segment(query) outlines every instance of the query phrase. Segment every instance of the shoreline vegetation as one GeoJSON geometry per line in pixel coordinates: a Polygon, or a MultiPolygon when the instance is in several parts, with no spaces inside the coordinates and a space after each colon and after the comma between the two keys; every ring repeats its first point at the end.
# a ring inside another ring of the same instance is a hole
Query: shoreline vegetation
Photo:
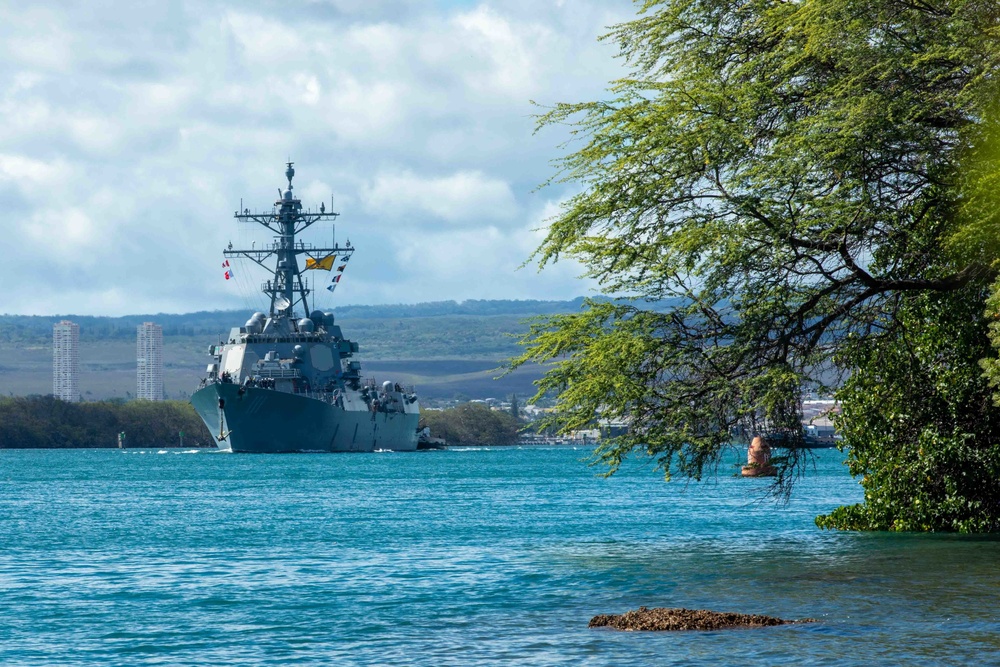
{"type": "Polygon", "coordinates": [[[508,412],[493,410],[483,404],[468,402],[452,408],[440,410],[422,410],[420,424],[429,427],[432,437],[443,439],[450,446],[498,446],[517,445],[520,441],[520,430],[525,425],[508,412]]]}
{"type": "Polygon", "coordinates": [[[0,397],[0,449],[117,448],[119,433],[125,432],[125,446],[129,448],[161,448],[166,447],[214,448],[214,440],[190,404],[183,401],[129,401],[117,400],[71,403],[49,396],[0,397]]]}
{"type": "MultiPolygon", "coordinates": [[[[115,399],[89,402],[65,402],[50,395],[24,397],[0,397],[0,449],[118,448],[118,434],[124,432],[126,448],[154,448],[173,447],[214,448],[214,439],[189,402],[176,400],[152,401],[115,399]]],[[[432,434],[455,446],[503,446],[520,444],[522,423],[508,412],[493,410],[483,404],[469,402],[450,409],[423,411],[421,425],[430,427],[432,434]]]]}

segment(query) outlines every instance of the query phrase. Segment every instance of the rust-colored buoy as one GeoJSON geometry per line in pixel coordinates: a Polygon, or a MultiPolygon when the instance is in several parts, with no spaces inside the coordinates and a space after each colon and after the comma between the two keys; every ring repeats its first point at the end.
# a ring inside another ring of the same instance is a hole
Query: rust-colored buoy
{"type": "Polygon", "coordinates": [[[743,466],[741,470],[741,474],[746,477],[767,476],[776,476],[776,469],[769,462],[771,451],[770,446],[766,443],[762,437],[758,436],[753,438],[748,451],[747,465],[743,466]]]}

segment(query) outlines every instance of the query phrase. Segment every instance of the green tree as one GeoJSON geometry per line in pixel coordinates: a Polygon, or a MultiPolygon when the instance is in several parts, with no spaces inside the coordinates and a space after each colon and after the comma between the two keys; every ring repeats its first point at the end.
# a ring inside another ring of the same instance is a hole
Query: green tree
{"type": "MultiPolygon", "coordinates": [[[[539,125],[568,124],[578,144],[560,162],[559,178],[583,186],[553,221],[535,257],[542,266],[566,256],[580,261],[615,302],[588,301],[581,312],[536,320],[512,366],[556,360],[535,396],[557,395],[557,409],[548,422],[568,431],[592,425],[596,415],[632,420],[629,434],[602,442],[595,454],[614,471],[633,451],[654,457],[664,473],[700,478],[732,440],[732,433],[783,432],[790,446],[775,487],[786,491],[800,463],[800,392],[804,385],[828,389],[851,371],[878,358],[878,345],[896,346],[914,320],[903,317],[931,293],[963,303],[978,296],[995,276],[996,228],[982,219],[988,182],[997,165],[983,152],[998,103],[997,75],[1000,70],[1000,9],[996,3],[966,0],[648,0],[635,20],[615,27],[606,38],[615,42],[632,73],[612,85],[610,100],[558,105],[541,116],[539,125]]],[[[959,337],[984,332],[982,314],[961,320],[959,337]]],[[[852,447],[867,436],[860,430],[844,427],[852,447]]],[[[975,359],[955,357],[974,370],[975,359]]],[[[993,424],[996,410],[980,412],[993,424]]],[[[985,438],[993,427],[973,432],[985,438]]]]}
{"type": "Polygon", "coordinates": [[[948,293],[925,293],[904,302],[896,315],[903,325],[869,338],[849,341],[842,350],[856,368],[839,393],[844,409],[838,423],[848,444],[848,464],[852,474],[860,477],[865,493],[865,503],[841,508],[816,520],[821,527],[861,530],[992,532],[1000,530],[1000,422],[988,382],[976,362],[993,356],[981,311],[989,288],[983,283],[978,290],[965,290],[948,293]]]}
{"type": "Polygon", "coordinates": [[[445,410],[424,410],[421,415],[423,423],[430,427],[432,436],[443,438],[448,444],[475,445],[507,445],[516,444],[519,439],[519,422],[508,413],[491,409],[482,403],[465,403],[454,408],[445,410]]]}
{"type": "Polygon", "coordinates": [[[177,434],[181,429],[190,436],[187,444],[196,446],[214,445],[214,440],[190,403],[178,401],[138,401],[126,403],[120,400],[80,403],[65,402],[50,396],[41,396],[0,398],[0,448],[88,448],[117,446],[117,433],[126,431],[130,447],[163,447],[178,445],[177,434]]]}

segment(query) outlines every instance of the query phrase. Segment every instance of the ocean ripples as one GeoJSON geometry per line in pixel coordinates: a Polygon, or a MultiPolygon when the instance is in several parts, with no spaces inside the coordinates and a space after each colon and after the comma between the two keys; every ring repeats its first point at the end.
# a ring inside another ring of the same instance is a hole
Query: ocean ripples
{"type": "Polygon", "coordinates": [[[133,456],[133,451],[1,451],[0,543],[0,664],[125,665],[279,664],[352,665],[587,665],[964,663],[997,651],[1000,541],[916,536],[863,535],[821,532],[812,525],[812,516],[860,499],[860,489],[841,467],[841,453],[823,452],[787,507],[760,501],[745,481],[725,474],[704,485],[666,484],[645,465],[630,465],[610,480],[597,477],[572,449],[488,448],[403,455],[218,456],[193,450],[161,450],[198,456],[133,456]],[[670,634],[624,633],[586,628],[591,615],[626,611],[641,605],[691,607],[816,619],[816,623],[746,631],[670,634]]]}

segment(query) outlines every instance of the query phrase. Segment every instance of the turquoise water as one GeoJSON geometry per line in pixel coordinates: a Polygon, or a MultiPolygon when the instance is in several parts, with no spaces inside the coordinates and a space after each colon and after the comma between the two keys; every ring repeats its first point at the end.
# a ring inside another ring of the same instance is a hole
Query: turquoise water
{"type": "Polygon", "coordinates": [[[393,665],[1000,664],[1000,541],[935,536],[821,533],[812,523],[813,516],[860,497],[860,487],[846,474],[837,451],[823,451],[787,507],[757,500],[762,481],[731,478],[727,470],[703,485],[666,484],[648,465],[633,465],[607,480],[581,462],[588,452],[563,448],[492,449],[399,454],[249,456],[203,451],[0,451],[0,665],[393,665]],[[623,633],[586,627],[591,615],[626,611],[642,605],[690,607],[819,619],[815,624],[707,633],[623,633]]]}

